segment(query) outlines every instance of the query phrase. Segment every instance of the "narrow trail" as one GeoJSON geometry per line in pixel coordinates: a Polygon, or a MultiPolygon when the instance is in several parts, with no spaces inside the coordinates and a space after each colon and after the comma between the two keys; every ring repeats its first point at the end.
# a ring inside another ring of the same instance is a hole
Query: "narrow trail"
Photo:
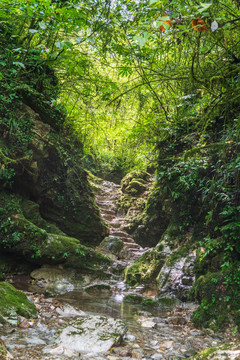
{"type": "Polygon", "coordinates": [[[138,244],[134,240],[126,231],[122,230],[123,227],[128,224],[129,221],[126,215],[119,211],[117,205],[117,201],[119,197],[120,193],[120,185],[115,184],[109,181],[103,181],[101,185],[101,189],[95,198],[96,202],[99,207],[102,217],[109,226],[109,239],[117,237],[123,241],[123,249],[120,254],[120,261],[121,259],[126,266],[128,263],[133,261],[144,253],[149,248],[143,248],[138,244]]]}

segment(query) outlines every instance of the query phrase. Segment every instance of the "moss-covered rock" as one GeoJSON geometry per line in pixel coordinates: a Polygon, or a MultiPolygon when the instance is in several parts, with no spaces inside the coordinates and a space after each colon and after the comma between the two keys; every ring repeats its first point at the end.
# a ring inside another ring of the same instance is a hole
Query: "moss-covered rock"
{"type": "Polygon", "coordinates": [[[124,297],[124,302],[134,304],[138,304],[145,307],[157,307],[158,305],[157,301],[154,300],[150,298],[136,294],[129,294],[124,297]]]}
{"type": "Polygon", "coordinates": [[[187,359],[189,360],[223,360],[227,359],[236,360],[240,360],[240,347],[238,343],[234,342],[231,343],[218,345],[204,350],[200,353],[190,358],[187,359]]]}
{"type": "Polygon", "coordinates": [[[143,194],[147,189],[146,185],[141,181],[136,179],[133,179],[130,183],[125,190],[126,193],[130,193],[133,196],[135,196],[143,194]]]}
{"type": "Polygon", "coordinates": [[[23,316],[27,318],[37,318],[37,311],[35,305],[29,301],[27,297],[23,292],[16,289],[10,284],[6,282],[0,282],[0,322],[4,323],[8,323],[13,325],[17,325],[17,315],[23,316]]]}
{"type": "Polygon", "coordinates": [[[113,237],[106,237],[96,249],[98,251],[102,253],[107,255],[112,254],[116,256],[118,256],[121,251],[123,248],[123,240],[118,237],[113,237]]]}
{"type": "MultiPolygon", "coordinates": [[[[45,263],[50,264],[63,263],[64,266],[94,271],[103,265],[111,263],[110,259],[88,247],[81,244],[79,240],[66,236],[47,232],[46,230],[39,227],[25,218],[21,209],[21,197],[4,193],[0,193],[0,216],[1,220],[0,233],[0,247],[3,252],[17,256],[23,260],[36,264],[41,264],[45,263]]],[[[38,224],[41,219],[38,218],[38,224]]]]}
{"type": "Polygon", "coordinates": [[[132,235],[137,243],[144,247],[152,247],[157,245],[168,226],[170,216],[168,215],[163,207],[163,203],[160,190],[159,188],[154,188],[151,192],[149,196],[146,200],[145,205],[141,212],[141,217],[138,218],[136,224],[134,224],[132,235]]]}
{"type": "Polygon", "coordinates": [[[23,214],[25,218],[40,228],[41,228],[45,230],[50,233],[53,233],[61,235],[66,235],[54,224],[49,222],[42,218],[41,214],[40,213],[40,207],[37,203],[27,199],[22,198],[20,201],[20,206],[23,214]]]}
{"type": "MultiPolygon", "coordinates": [[[[26,199],[30,199],[39,205],[39,210],[41,217],[53,225],[57,226],[62,232],[79,239],[84,243],[91,246],[98,245],[108,232],[107,227],[101,218],[99,210],[94,200],[94,195],[87,178],[87,174],[81,166],[81,159],[78,152],[60,134],[56,133],[50,125],[45,123],[41,113],[38,114],[27,106],[23,106],[19,112],[19,116],[29,115],[32,120],[31,139],[25,149],[19,149],[17,157],[11,147],[11,139],[6,143],[7,151],[13,159],[11,166],[15,173],[13,185],[10,190],[20,194],[26,199]]],[[[25,205],[25,212],[27,218],[27,205],[25,205]]],[[[43,227],[46,225],[41,222],[43,227]]],[[[37,212],[35,207],[34,212],[37,212]]]]}
{"type": "Polygon", "coordinates": [[[141,191],[141,190],[145,191],[143,188],[144,184],[148,181],[151,175],[148,173],[142,170],[136,170],[129,173],[122,179],[121,184],[121,189],[123,193],[127,192],[130,192],[131,184],[132,182],[132,187],[136,189],[137,191],[141,191]]]}
{"type": "Polygon", "coordinates": [[[158,274],[164,263],[165,256],[156,250],[150,250],[141,256],[133,262],[130,266],[126,268],[125,273],[125,281],[131,285],[135,285],[141,283],[146,283],[155,282],[158,274]]]}

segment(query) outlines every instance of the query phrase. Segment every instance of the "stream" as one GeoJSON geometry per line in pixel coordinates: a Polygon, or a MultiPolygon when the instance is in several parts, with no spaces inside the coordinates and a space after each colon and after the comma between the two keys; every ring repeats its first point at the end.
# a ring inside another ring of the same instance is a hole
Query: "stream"
{"type": "MultiPolygon", "coordinates": [[[[32,320],[20,319],[20,325],[16,328],[0,328],[0,335],[14,359],[19,360],[55,360],[79,359],[106,360],[153,359],[178,360],[187,358],[208,347],[213,346],[228,340],[228,335],[216,334],[212,331],[195,329],[190,322],[190,317],[197,304],[193,303],[183,302],[177,300],[168,305],[164,302],[156,308],[151,308],[124,302],[124,295],[133,293],[143,294],[153,298],[156,294],[152,288],[147,292],[143,287],[131,288],[125,285],[121,274],[115,274],[108,280],[104,280],[104,284],[110,285],[110,289],[104,288],[100,290],[93,287],[93,291],[88,291],[71,282],[62,288],[58,286],[50,293],[38,282],[32,282],[32,278],[25,276],[13,276],[9,281],[18,288],[25,291],[28,296],[35,303],[39,313],[38,319],[32,320]],[[128,330],[123,338],[123,342],[105,353],[95,354],[90,351],[72,357],[52,351],[60,329],[64,327],[71,317],[81,316],[82,311],[87,315],[101,315],[123,320],[128,325],[128,330]]],[[[110,231],[109,237],[118,237],[122,239],[124,247],[114,265],[123,268],[128,264],[147,250],[139,246],[121,227],[127,222],[127,217],[117,211],[116,201],[119,193],[119,186],[105,180],[101,185],[101,189],[96,196],[96,201],[100,208],[103,217],[109,225],[110,231]]]]}

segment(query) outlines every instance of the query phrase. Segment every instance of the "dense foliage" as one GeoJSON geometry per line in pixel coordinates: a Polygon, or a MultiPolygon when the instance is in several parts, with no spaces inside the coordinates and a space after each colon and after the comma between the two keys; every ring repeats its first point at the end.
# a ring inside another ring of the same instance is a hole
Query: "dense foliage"
{"type": "MultiPolygon", "coordinates": [[[[14,164],[21,155],[30,156],[28,146],[33,138],[33,119],[23,106],[30,106],[36,113],[41,112],[46,122],[59,131],[73,144],[73,138],[77,139],[77,145],[82,144],[81,153],[86,166],[96,172],[122,176],[133,168],[157,168],[157,187],[161,189],[161,196],[170,199],[179,213],[182,233],[201,221],[203,238],[201,244],[202,252],[200,256],[199,275],[222,271],[221,285],[217,277],[210,281],[222,287],[223,293],[219,298],[205,299],[203,294],[198,298],[203,301],[201,311],[205,312],[218,306],[229,304],[235,295],[239,296],[240,238],[240,104],[239,100],[240,86],[239,70],[240,60],[239,44],[240,26],[240,13],[238,1],[227,0],[222,2],[215,0],[200,3],[194,0],[159,1],[155,0],[80,1],[48,0],[2,0],[0,6],[0,181],[2,187],[9,187],[14,177],[14,164]],[[215,269],[210,262],[217,258],[215,269]]],[[[232,310],[240,314],[236,301],[232,301],[232,310]]],[[[219,316],[215,311],[210,311],[212,318],[219,316]]]]}

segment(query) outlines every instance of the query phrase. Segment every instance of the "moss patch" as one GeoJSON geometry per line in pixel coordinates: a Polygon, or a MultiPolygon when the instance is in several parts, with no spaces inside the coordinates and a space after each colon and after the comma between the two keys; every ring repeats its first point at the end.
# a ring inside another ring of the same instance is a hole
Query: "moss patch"
{"type": "Polygon", "coordinates": [[[106,237],[97,248],[97,251],[106,253],[111,253],[117,256],[123,248],[123,240],[117,237],[106,237]]]}
{"type": "Polygon", "coordinates": [[[140,257],[133,262],[133,264],[126,268],[125,273],[125,281],[131,285],[135,285],[141,283],[149,283],[155,281],[157,276],[161,269],[164,263],[164,258],[162,254],[155,250],[153,250],[145,253],[140,257]]]}
{"type": "Polygon", "coordinates": [[[192,320],[195,326],[200,327],[209,327],[214,330],[218,330],[224,327],[227,323],[232,322],[239,326],[240,324],[240,296],[239,292],[234,291],[226,285],[223,273],[217,272],[215,273],[208,273],[199,277],[196,281],[191,292],[191,297],[197,299],[200,303],[200,305],[196,311],[192,314],[192,320]]]}
{"type": "Polygon", "coordinates": [[[16,289],[10,284],[6,282],[1,282],[0,285],[0,321],[4,323],[4,322],[8,322],[8,317],[12,318],[14,315],[18,314],[27,318],[36,318],[37,314],[36,308],[34,304],[28,300],[27,296],[22,292],[16,289]]]}
{"type": "Polygon", "coordinates": [[[187,359],[192,360],[213,360],[230,359],[234,359],[236,360],[240,359],[239,351],[240,349],[239,344],[235,343],[231,343],[229,344],[223,344],[212,347],[204,350],[198,354],[190,358],[187,359]]]}
{"type": "Polygon", "coordinates": [[[144,185],[149,179],[151,175],[148,173],[142,170],[136,170],[129,173],[122,179],[121,184],[122,193],[129,192],[129,189],[127,192],[126,189],[129,188],[131,183],[133,184],[133,189],[134,187],[134,183],[137,182],[138,184],[135,184],[137,189],[139,184],[144,185]]]}

